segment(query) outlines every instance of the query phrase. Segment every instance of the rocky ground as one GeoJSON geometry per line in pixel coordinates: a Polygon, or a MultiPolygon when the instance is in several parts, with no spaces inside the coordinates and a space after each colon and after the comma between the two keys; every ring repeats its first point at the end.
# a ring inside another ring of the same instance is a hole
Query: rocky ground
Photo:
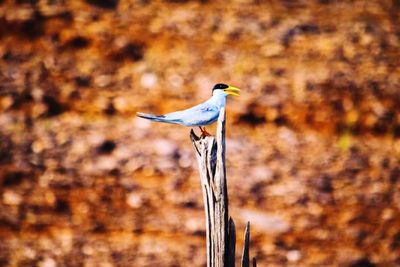
{"type": "Polygon", "coordinates": [[[400,1],[337,1],[333,0],[293,1],[197,1],[51,0],[1,0],[0,5],[0,239],[0,266],[205,266],[205,231],[202,199],[196,163],[189,138],[189,129],[178,126],[152,123],[135,117],[135,112],[162,113],[185,108],[209,98],[214,83],[224,82],[242,88],[241,98],[229,98],[227,112],[227,167],[231,214],[236,223],[240,244],[245,223],[252,222],[251,253],[257,257],[260,266],[400,266],[400,58],[400,1]]]}

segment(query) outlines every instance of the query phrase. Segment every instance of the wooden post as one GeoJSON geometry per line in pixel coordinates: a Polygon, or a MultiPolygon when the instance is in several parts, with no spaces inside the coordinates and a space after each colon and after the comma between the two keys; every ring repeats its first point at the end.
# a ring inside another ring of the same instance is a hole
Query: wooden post
{"type": "MultiPolygon", "coordinates": [[[[235,254],[236,234],[235,225],[232,219],[228,217],[228,198],[226,178],[225,159],[225,110],[223,107],[219,114],[216,140],[214,136],[199,137],[191,130],[190,137],[194,146],[198,163],[206,218],[207,267],[235,267],[235,254]]],[[[242,266],[249,266],[249,223],[246,228],[246,233],[242,261],[242,266]]],[[[255,259],[253,259],[253,266],[256,266],[255,259]]]]}

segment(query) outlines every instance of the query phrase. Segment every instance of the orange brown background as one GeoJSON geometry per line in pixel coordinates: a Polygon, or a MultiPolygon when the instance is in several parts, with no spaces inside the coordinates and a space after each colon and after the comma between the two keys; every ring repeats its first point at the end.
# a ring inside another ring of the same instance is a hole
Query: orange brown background
{"type": "Polygon", "coordinates": [[[245,222],[251,221],[251,254],[257,257],[259,266],[400,266],[400,49],[400,1],[356,1],[316,0],[305,1],[238,1],[64,0],[1,0],[0,8],[0,266],[205,266],[205,231],[202,199],[196,163],[189,138],[189,128],[153,123],[134,117],[137,111],[160,114],[189,107],[209,98],[213,84],[223,82],[241,88],[241,98],[229,98],[227,110],[227,168],[231,215],[236,223],[240,246],[245,222]]]}

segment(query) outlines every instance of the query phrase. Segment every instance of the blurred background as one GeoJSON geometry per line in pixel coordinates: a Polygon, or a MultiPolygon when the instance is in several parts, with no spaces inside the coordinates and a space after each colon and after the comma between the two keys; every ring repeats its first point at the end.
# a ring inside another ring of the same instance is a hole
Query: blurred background
{"type": "Polygon", "coordinates": [[[251,254],[257,257],[259,266],[400,266],[400,39],[400,2],[396,0],[337,1],[333,0],[276,1],[238,0],[234,1],[144,0],[0,0],[0,266],[35,266],[48,267],[71,266],[206,266],[204,213],[198,173],[188,128],[149,122],[135,117],[137,111],[159,114],[186,108],[210,98],[213,84],[221,82],[242,88],[241,98],[229,98],[227,110],[227,172],[231,214],[236,223],[240,246],[245,223],[251,221],[251,254]]]}

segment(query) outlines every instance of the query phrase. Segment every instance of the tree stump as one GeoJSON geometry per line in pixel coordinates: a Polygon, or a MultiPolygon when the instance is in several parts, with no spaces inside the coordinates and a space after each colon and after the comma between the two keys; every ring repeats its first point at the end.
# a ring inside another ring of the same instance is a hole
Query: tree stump
{"type": "MultiPolygon", "coordinates": [[[[199,168],[206,220],[207,267],[235,267],[235,261],[236,233],[234,221],[229,217],[228,208],[228,199],[225,162],[225,122],[226,118],[225,113],[225,108],[222,108],[219,114],[216,138],[212,136],[199,137],[191,130],[190,137],[194,147],[199,168]]],[[[249,255],[249,241],[250,227],[248,222],[246,229],[241,267],[246,267],[250,266],[249,255]]],[[[256,266],[255,258],[253,258],[253,266],[256,266]]]]}

